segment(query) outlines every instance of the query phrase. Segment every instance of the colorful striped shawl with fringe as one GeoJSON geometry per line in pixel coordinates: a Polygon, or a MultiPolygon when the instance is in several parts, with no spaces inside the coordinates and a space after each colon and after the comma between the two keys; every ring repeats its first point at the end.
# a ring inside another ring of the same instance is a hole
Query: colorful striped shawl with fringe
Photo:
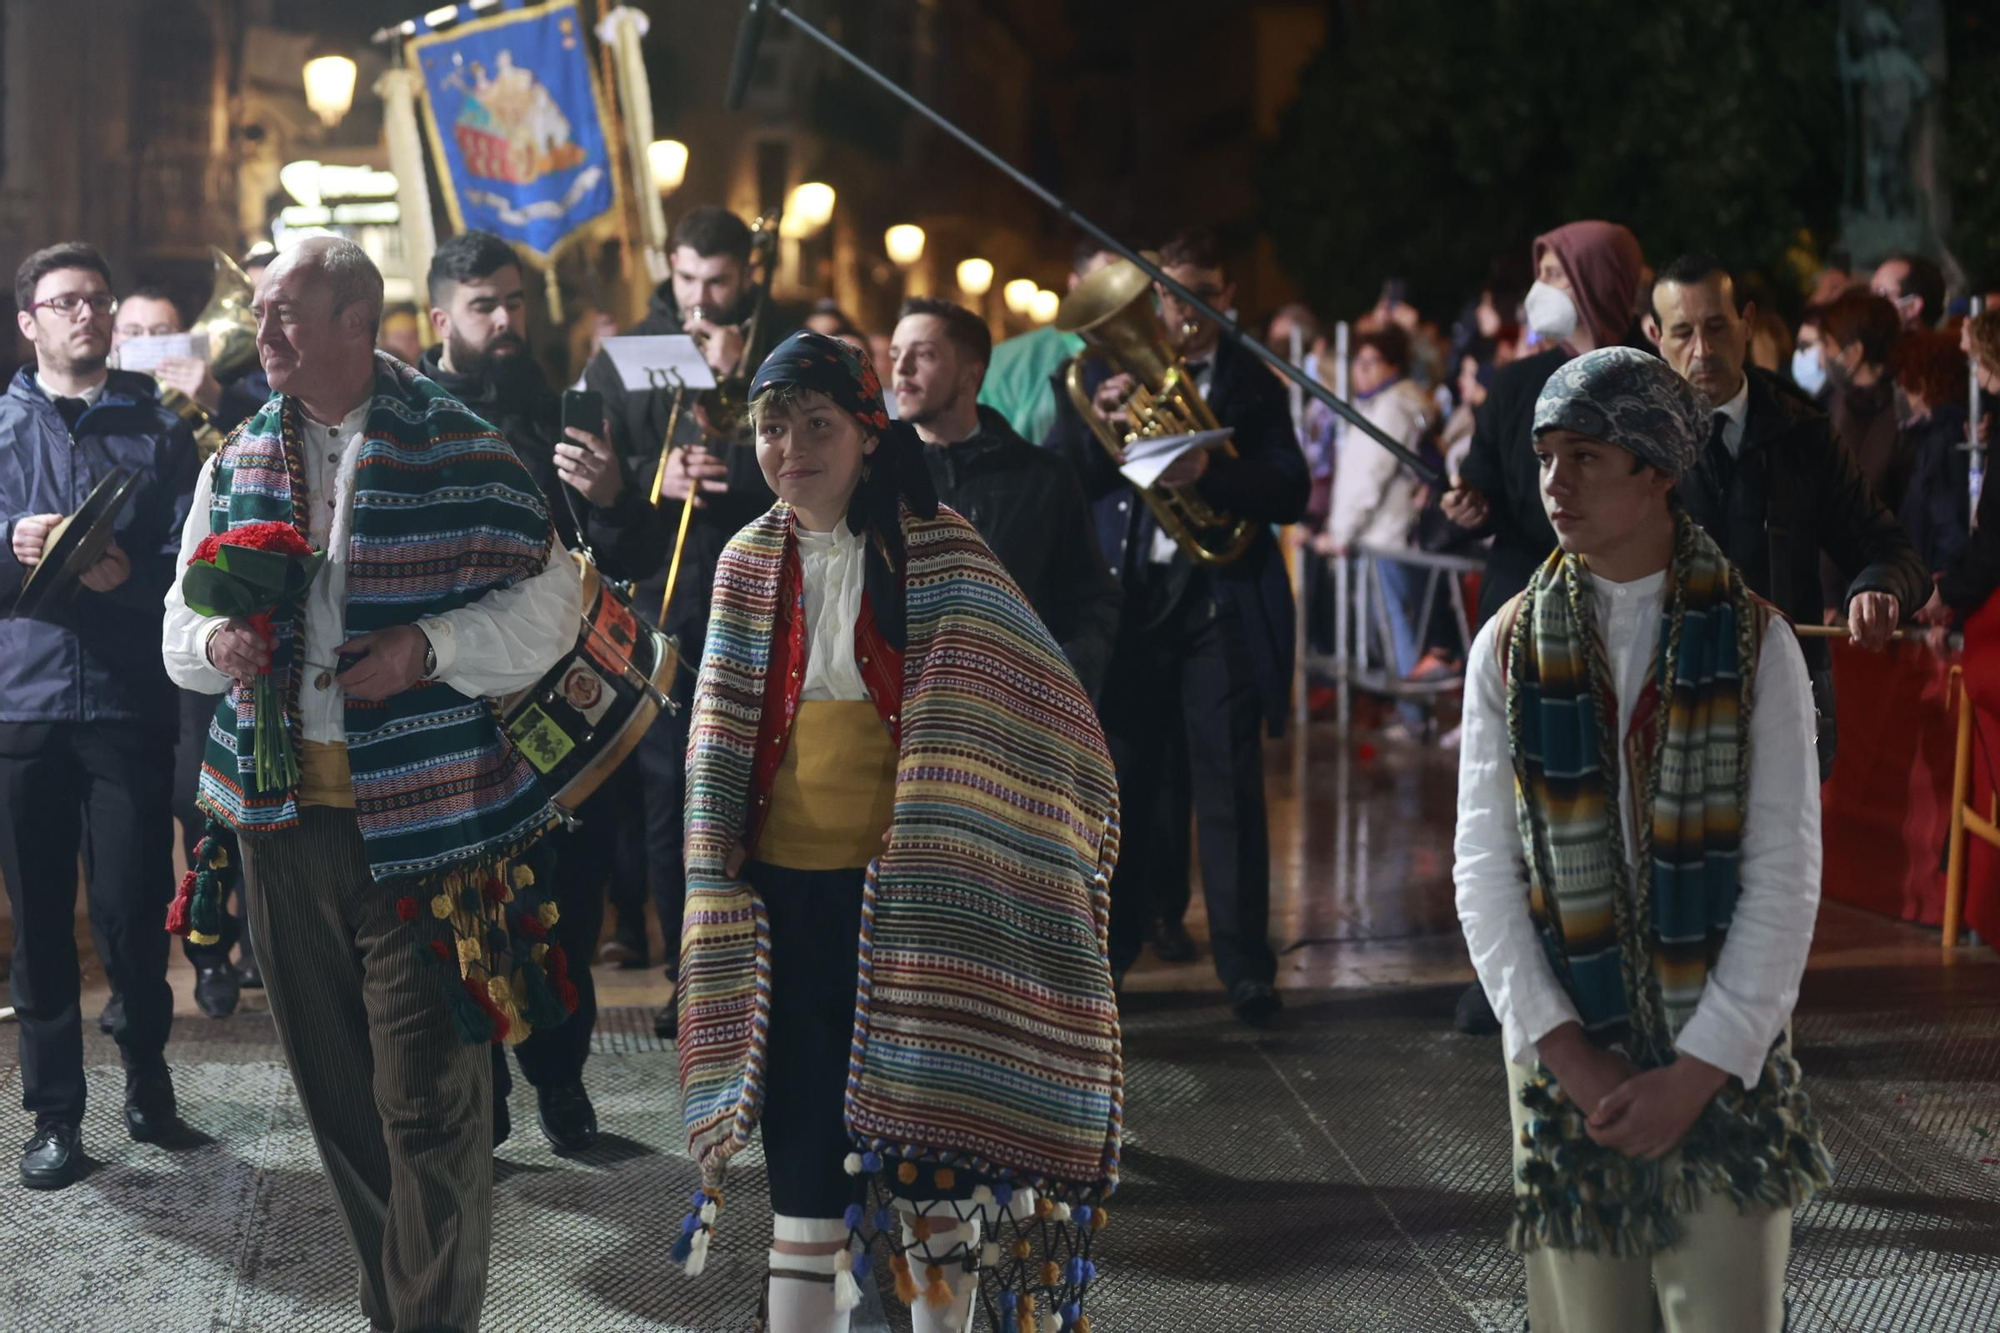
{"type": "MultiPolygon", "coordinates": [[[[1557,550],[1502,615],[1500,650],[1530,912],[1583,1027],[1598,1045],[1620,1044],[1645,1069],[1673,1062],[1675,1037],[1693,1013],[1724,944],[1738,894],[1738,866],[1748,794],[1750,716],[1759,654],[1773,610],[1750,593],[1715,543],[1684,513],[1677,513],[1675,548],[1653,674],[1621,745],[1618,702],[1581,559],[1557,550]],[[1636,847],[1629,863],[1619,797],[1621,779],[1633,783],[1636,847]]],[[[1830,1168],[1785,1036],[1778,1038],[1753,1089],[1733,1077],[1688,1134],[1672,1171],[1598,1146],[1586,1134],[1581,1113],[1543,1069],[1519,1094],[1532,1113],[1512,1241],[1523,1251],[1541,1246],[1634,1255],[1671,1247],[1699,1192],[1723,1192],[1741,1207],[1798,1206],[1830,1180],[1830,1168]]]]}
{"type": "MultiPolygon", "coordinates": [[[[904,510],[907,645],[899,764],[890,844],[868,873],[862,939],[827,946],[858,949],[856,1013],[846,1111],[849,1130],[871,1163],[922,1163],[961,1168],[1070,1199],[1100,1198],[1115,1185],[1122,1118],[1122,1048],[1106,953],[1108,882],[1117,854],[1117,782],[1093,708],[1055,643],[975,530],[948,509],[925,521],[904,510]]],[[[720,560],[691,728],[686,813],[687,894],[679,976],[681,1078],[689,1143],[711,1190],[759,1122],[770,982],[768,926],[754,890],[723,867],[744,833],[790,510],[782,503],[734,537],[720,560]]]]}
{"type": "MultiPolygon", "coordinates": [[[[517,1042],[562,1020],[576,1005],[564,955],[543,942],[558,909],[526,865],[511,865],[554,820],[549,793],[500,724],[496,705],[432,680],[381,701],[346,699],[343,720],[358,823],[374,878],[402,894],[401,913],[421,926],[413,943],[434,967],[465,1040],[517,1042]]],[[[377,354],[374,393],[354,474],[345,617],[349,637],[448,612],[543,570],[555,537],[542,494],[503,436],[440,386],[394,358],[377,354]]],[[[300,405],[280,394],[234,432],[214,461],[211,532],[274,520],[306,532],[300,405]]],[[[197,801],[213,820],[245,837],[279,833],[299,823],[297,790],[258,790],[253,752],[254,693],[237,688],[221,701],[209,728],[197,801]]],[[[288,722],[297,745],[305,617],[293,606],[274,615],[273,672],[286,682],[288,722]]],[[[216,915],[209,890],[176,913],[205,923],[216,915]]]]}

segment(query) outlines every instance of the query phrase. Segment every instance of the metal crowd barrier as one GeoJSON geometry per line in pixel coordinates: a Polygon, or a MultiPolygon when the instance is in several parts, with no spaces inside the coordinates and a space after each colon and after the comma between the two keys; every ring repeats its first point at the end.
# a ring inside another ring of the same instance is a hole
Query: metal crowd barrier
{"type": "Polygon", "coordinates": [[[1462,690],[1463,670],[1419,681],[1404,678],[1395,665],[1388,596],[1380,568],[1386,562],[1426,571],[1416,622],[1420,633],[1430,626],[1441,593],[1448,600],[1462,662],[1468,654],[1474,634],[1464,595],[1462,577],[1483,570],[1483,559],[1433,553],[1413,548],[1383,548],[1362,546],[1340,556],[1321,557],[1302,549],[1304,560],[1323,559],[1334,577],[1335,636],[1332,656],[1312,652],[1302,631],[1295,695],[1302,713],[1307,682],[1312,675],[1332,678],[1336,689],[1338,725],[1344,734],[1352,727],[1352,691],[1358,689],[1399,699],[1428,699],[1462,690]]]}

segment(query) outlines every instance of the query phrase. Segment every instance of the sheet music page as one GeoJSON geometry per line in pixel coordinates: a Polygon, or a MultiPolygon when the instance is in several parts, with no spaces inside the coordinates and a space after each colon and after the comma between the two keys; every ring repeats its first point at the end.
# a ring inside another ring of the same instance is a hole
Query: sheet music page
{"type": "Polygon", "coordinates": [[[603,353],[608,356],[626,388],[634,392],[673,388],[676,382],[690,390],[715,388],[716,382],[712,369],[703,358],[692,335],[670,335],[610,337],[602,342],[603,353]]]}

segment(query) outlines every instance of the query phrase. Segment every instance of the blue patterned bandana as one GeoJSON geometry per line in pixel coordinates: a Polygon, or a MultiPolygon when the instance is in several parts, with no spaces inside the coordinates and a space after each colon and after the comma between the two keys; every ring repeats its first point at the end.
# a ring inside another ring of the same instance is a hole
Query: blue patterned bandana
{"type": "Polygon", "coordinates": [[[1620,346],[1595,350],[1566,363],[1547,381],[1536,403],[1532,433],[1536,438],[1553,429],[1567,429],[1617,447],[1676,477],[1692,469],[1709,437],[1709,413],[1691,386],[1662,360],[1637,349],[1620,346]]]}

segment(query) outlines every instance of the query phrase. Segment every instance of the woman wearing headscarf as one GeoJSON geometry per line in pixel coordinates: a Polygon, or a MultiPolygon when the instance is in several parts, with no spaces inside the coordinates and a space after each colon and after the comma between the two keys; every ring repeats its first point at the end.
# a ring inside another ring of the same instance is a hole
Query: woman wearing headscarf
{"type": "MultiPolygon", "coordinates": [[[[1461,528],[1492,539],[1481,581],[1475,625],[1485,622],[1502,603],[1519,592],[1557,543],[1542,506],[1531,429],[1537,397],[1558,368],[1593,349],[1625,344],[1631,332],[1644,261],[1638,240],[1626,227],[1602,221],[1580,221],[1561,226],[1535,240],[1532,253],[1535,279],[1523,303],[1526,322],[1539,350],[1499,368],[1476,418],[1472,440],[1440,505],[1445,516],[1461,528]]],[[[1477,985],[1463,992],[1454,1021],[1459,1031],[1477,1034],[1497,1032],[1496,1021],[1477,985]]]]}
{"type": "Polygon", "coordinates": [[[1502,1022],[1515,1147],[1514,1247],[1526,1256],[1530,1321],[1536,1333],[1665,1327],[1666,1333],[1778,1333],[1785,1323],[1783,1288],[1793,1212],[1829,1183],[1830,1167],[1792,1056],[1788,1027],[1810,945],[1820,892],[1819,783],[1811,686],[1794,634],[1677,503],[1673,488],[1706,443],[1709,413],[1688,383],[1658,358],[1623,346],[1588,353],[1559,369],[1540,393],[1532,427],[1543,497],[1560,545],[1475,639],[1467,673],[1454,868],[1458,909],[1475,969],[1502,1022]]]}
{"type": "Polygon", "coordinates": [[[1107,884],[1117,853],[1116,781],[1089,698],[1031,608],[972,527],[937,503],[914,430],[888,418],[873,368],[850,346],[807,330],[779,345],[752,381],[749,404],[760,465],[779,502],[732,539],[720,562],[692,722],[686,814],[688,897],[681,944],[679,1047],[686,1128],[704,1180],[674,1253],[694,1273],[703,1267],[726,1164],[760,1125],[775,1216],[764,1326],[776,1333],[843,1333],[879,1242],[921,1333],[963,1333],[977,1303],[1010,1321],[1053,1313],[1071,1328],[1092,1275],[1087,1245],[1116,1179],[1121,1109],[1120,1034],[1105,950],[1107,884]]]}

